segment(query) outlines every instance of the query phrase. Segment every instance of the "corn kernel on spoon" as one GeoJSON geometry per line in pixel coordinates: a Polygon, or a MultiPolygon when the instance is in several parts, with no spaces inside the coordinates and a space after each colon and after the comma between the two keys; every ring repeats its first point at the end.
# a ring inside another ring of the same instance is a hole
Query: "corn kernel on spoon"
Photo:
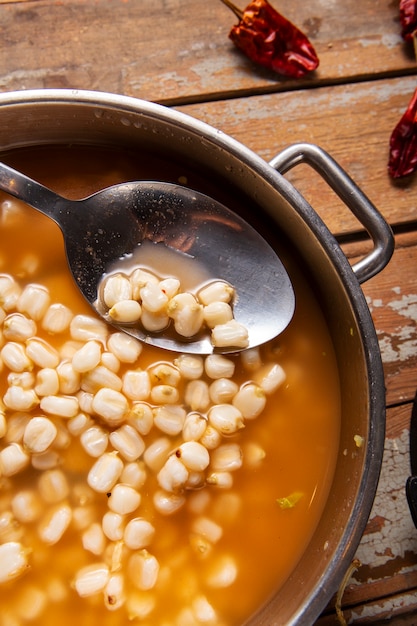
{"type": "Polygon", "coordinates": [[[91,306],[115,327],[147,343],[169,350],[199,354],[238,351],[234,345],[215,349],[208,333],[204,330],[188,338],[170,330],[149,332],[139,324],[122,324],[108,318],[100,296],[100,287],[104,276],[118,272],[124,274],[138,264],[152,269],[154,262],[165,276],[176,275],[191,290],[210,280],[221,279],[233,286],[236,296],[233,306],[234,319],[248,331],[248,347],[258,346],[277,336],[287,327],[293,315],[295,299],[291,281],[280,259],[268,243],[242,218],[215,200],[203,194],[176,184],[151,181],[131,182],[115,185],[80,200],[68,200],[5,164],[0,164],[0,189],[19,199],[52,219],[62,229],[69,268],[79,289],[91,306]]]}

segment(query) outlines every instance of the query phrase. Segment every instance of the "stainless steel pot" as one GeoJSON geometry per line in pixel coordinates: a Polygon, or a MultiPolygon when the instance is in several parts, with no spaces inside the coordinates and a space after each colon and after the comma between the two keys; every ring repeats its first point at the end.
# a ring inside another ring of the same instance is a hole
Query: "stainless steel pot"
{"type": "Polygon", "coordinates": [[[0,94],[0,154],[15,148],[55,144],[81,144],[129,148],[138,151],[146,151],[197,169],[201,176],[203,190],[221,196],[225,187],[230,197],[245,198],[245,203],[256,207],[257,223],[265,229],[265,221],[285,237],[310,275],[326,316],[336,351],[342,384],[342,422],[340,448],[334,480],[322,518],[306,551],[287,582],[247,624],[255,625],[312,624],[337,590],[355,552],[371,509],[381,467],[385,429],[385,394],[383,372],[378,344],[373,324],[360,284],[381,270],[389,260],[393,250],[393,238],[389,227],[372,205],[331,157],[315,146],[303,144],[290,147],[268,164],[244,146],[217,130],[192,118],[161,106],[123,96],[92,92],[63,90],[38,90],[0,94]],[[332,235],[312,208],[300,194],[281,174],[301,162],[306,162],[318,171],[362,222],[374,241],[373,251],[352,268],[332,235]],[[365,445],[361,450],[356,447],[354,438],[358,433],[365,438],[365,445]]]}

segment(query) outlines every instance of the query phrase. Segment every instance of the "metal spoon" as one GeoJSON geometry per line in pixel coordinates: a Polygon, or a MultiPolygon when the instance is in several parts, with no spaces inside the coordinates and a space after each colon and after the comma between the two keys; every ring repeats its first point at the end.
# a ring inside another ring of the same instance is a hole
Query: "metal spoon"
{"type": "MultiPolygon", "coordinates": [[[[68,200],[5,164],[0,164],[0,189],[23,201],[55,221],[63,233],[69,267],[78,287],[91,306],[102,315],[98,294],[98,287],[105,274],[116,269],[122,271],[138,259],[142,252],[157,252],[151,256],[157,260],[163,251],[172,253],[176,257],[165,270],[167,276],[179,270],[182,289],[185,280],[189,291],[193,281],[200,284],[202,279],[222,279],[229,282],[236,290],[237,300],[234,305],[234,318],[249,330],[249,347],[260,345],[275,337],[285,329],[293,316],[295,301],[292,285],[284,266],[274,251],[252,227],[236,214],[208,196],[175,184],[159,182],[129,182],[110,187],[81,200],[68,200]]],[[[113,326],[145,342],[169,350],[199,354],[211,354],[214,350],[207,332],[190,340],[164,332],[152,334],[136,326],[119,325],[112,322],[113,326]]],[[[225,348],[217,352],[232,351],[225,348]]]]}

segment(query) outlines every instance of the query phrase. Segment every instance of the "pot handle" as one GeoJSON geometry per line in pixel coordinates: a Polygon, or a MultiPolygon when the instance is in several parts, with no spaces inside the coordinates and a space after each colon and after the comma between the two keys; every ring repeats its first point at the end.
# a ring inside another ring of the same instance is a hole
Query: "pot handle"
{"type": "Polygon", "coordinates": [[[387,265],[394,251],[394,238],[391,228],[376,208],[348,175],[328,153],[314,144],[304,143],[298,143],[288,147],[270,161],[269,165],[282,174],[299,164],[306,163],[316,170],[360,221],[372,239],[374,246],[373,250],[362,259],[352,266],[352,270],[361,284],[375,275],[387,265]]]}

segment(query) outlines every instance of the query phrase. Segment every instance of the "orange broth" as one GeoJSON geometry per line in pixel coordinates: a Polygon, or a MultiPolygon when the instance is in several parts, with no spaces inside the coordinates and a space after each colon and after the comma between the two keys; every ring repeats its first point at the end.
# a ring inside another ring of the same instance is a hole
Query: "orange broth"
{"type": "MultiPolygon", "coordinates": [[[[129,621],[146,626],[186,626],[179,616],[184,608],[192,605],[196,596],[204,596],[216,611],[216,625],[239,626],[283,584],[302,555],[322,514],[333,475],[339,440],[340,404],[338,371],[332,344],[324,318],[311,288],[300,270],[292,266],[291,275],[295,287],[297,307],[293,321],[282,335],[262,349],[263,359],[273,358],[285,369],[286,381],[268,400],[265,411],[229,439],[239,443],[243,451],[243,466],[233,474],[233,487],[225,490],[211,486],[202,488],[210,494],[203,513],[223,528],[222,537],[204,557],[193,549],[190,529],[194,516],[189,504],[201,496],[201,491],[186,493],[186,504],[172,516],[161,515],[153,508],[152,495],[156,487],[155,477],[150,475],[141,491],[142,501],[135,515],[149,518],[155,528],[155,538],[148,549],[160,562],[160,576],[154,589],[142,591],[127,585],[126,594],[134,593],[144,608],[142,616],[135,617],[125,605],[113,612],[105,608],[101,592],[89,598],[80,598],[72,585],[76,571],[83,566],[101,560],[82,548],[79,529],[72,522],[60,541],[49,547],[37,537],[37,521],[27,524],[14,523],[5,529],[0,525],[0,544],[15,537],[29,548],[29,568],[25,574],[0,586],[1,624],[7,626],[30,624],[37,626],[71,626],[76,619],[78,626],[123,626],[129,621]],[[230,554],[237,565],[237,578],[229,587],[214,588],[207,584],[207,576],[216,560],[230,554]],[[253,463],[250,452],[254,444],[264,452],[264,458],[253,463]],[[292,507],[280,506],[279,500],[297,494],[292,507]]],[[[94,315],[76,289],[68,272],[61,236],[55,224],[34,210],[2,194],[0,198],[0,273],[12,274],[21,284],[40,283],[49,289],[52,301],[65,304],[74,312],[94,315]]],[[[75,198],[84,196],[100,188],[138,175],[133,162],[126,156],[85,148],[69,151],[54,149],[16,152],[9,161],[64,195],[75,198]]],[[[74,436],[69,446],[60,451],[61,466],[71,485],[84,484],[92,461],[74,436]]],[[[14,492],[29,486],[36,487],[40,471],[30,467],[9,478],[0,478],[0,518],[8,512],[14,492]]],[[[136,366],[142,368],[153,362],[172,360],[178,356],[145,346],[136,366]]],[[[92,504],[98,522],[107,508],[107,494],[95,494],[92,504]]],[[[38,334],[57,348],[67,337],[47,335],[39,326],[38,334]]],[[[239,383],[249,378],[240,366],[238,357],[234,357],[237,365],[235,380],[239,383]]],[[[0,394],[5,394],[7,371],[0,374],[0,394]]],[[[159,435],[154,427],[145,440],[150,443],[159,435]]],[[[72,497],[71,506],[84,506],[72,497]]],[[[0,450],[7,444],[0,439],[0,450]]]]}

